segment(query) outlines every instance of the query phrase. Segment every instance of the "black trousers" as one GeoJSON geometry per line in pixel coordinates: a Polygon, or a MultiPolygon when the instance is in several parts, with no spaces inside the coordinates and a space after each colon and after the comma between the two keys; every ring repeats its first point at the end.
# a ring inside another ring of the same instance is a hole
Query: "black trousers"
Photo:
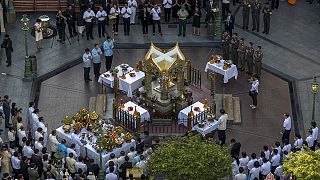
{"type": "Polygon", "coordinates": [[[85,23],[86,33],[87,39],[88,39],[90,38],[88,37],[93,38],[93,32],[92,34],[93,26],[92,22],[87,22],[85,23]]]}
{"type": "Polygon", "coordinates": [[[143,34],[148,34],[148,25],[149,21],[147,20],[142,20],[141,22],[143,30],[143,34]]]}
{"type": "Polygon", "coordinates": [[[6,50],[7,64],[10,66],[12,62],[11,57],[11,52],[12,54],[11,50],[10,48],[10,50],[6,50]]]}
{"type": "Polygon", "coordinates": [[[58,34],[60,40],[65,41],[65,26],[57,26],[58,34]]]}
{"type": "Polygon", "coordinates": [[[283,132],[282,139],[283,144],[285,139],[287,139],[289,142],[289,140],[291,129],[290,130],[286,130],[283,132]]]}
{"type": "Polygon", "coordinates": [[[116,22],[117,23],[113,24],[113,30],[116,34],[118,31],[119,21],[119,17],[116,18],[116,22]]]}
{"type": "Polygon", "coordinates": [[[106,62],[106,69],[107,71],[111,69],[112,62],[113,58],[113,55],[109,56],[105,56],[106,62]]]}
{"type": "Polygon", "coordinates": [[[77,34],[75,23],[75,21],[71,21],[66,25],[68,25],[68,29],[70,36],[70,37],[77,34]]]}
{"type": "Polygon", "coordinates": [[[130,18],[123,18],[124,28],[124,33],[125,35],[129,35],[130,31],[130,18]]]}
{"type": "Polygon", "coordinates": [[[263,20],[264,22],[264,31],[267,35],[269,33],[270,25],[270,16],[264,16],[263,20]]]}
{"type": "Polygon", "coordinates": [[[157,24],[158,25],[158,29],[159,33],[161,33],[161,29],[160,20],[155,20],[151,21],[154,23],[152,23],[153,27],[153,33],[155,33],[155,25],[157,24]]]}
{"type": "Polygon", "coordinates": [[[254,93],[250,95],[252,99],[252,102],[254,106],[257,106],[257,97],[258,93],[254,93]]]}
{"type": "Polygon", "coordinates": [[[89,77],[90,71],[90,67],[86,67],[88,68],[84,67],[84,80],[86,80],[86,81],[90,79],[89,77]]]}
{"type": "Polygon", "coordinates": [[[10,112],[8,113],[4,113],[5,121],[5,128],[9,128],[10,127],[9,124],[10,116],[10,112]]]}
{"type": "Polygon", "coordinates": [[[100,38],[102,36],[105,37],[105,20],[102,21],[98,20],[98,32],[100,38]]]}
{"type": "Polygon", "coordinates": [[[171,10],[171,8],[164,8],[165,20],[165,22],[170,22],[171,10]]]}
{"type": "Polygon", "coordinates": [[[278,9],[279,5],[279,0],[272,0],[271,5],[271,9],[275,9],[274,8],[278,9]]]}
{"type": "Polygon", "coordinates": [[[225,130],[218,130],[218,136],[219,140],[221,143],[221,145],[224,145],[225,143],[226,137],[225,130]]]}
{"type": "Polygon", "coordinates": [[[101,63],[93,63],[94,69],[94,73],[97,78],[100,74],[100,71],[101,63]]]}

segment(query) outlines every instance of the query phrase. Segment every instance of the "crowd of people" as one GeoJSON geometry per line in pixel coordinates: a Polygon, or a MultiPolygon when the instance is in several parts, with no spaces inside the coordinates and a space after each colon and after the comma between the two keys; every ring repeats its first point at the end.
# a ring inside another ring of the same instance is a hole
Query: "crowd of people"
{"type": "MultiPolygon", "coordinates": [[[[5,121],[5,128],[8,129],[7,134],[9,143],[5,143],[0,137],[1,155],[1,169],[2,179],[9,180],[9,179],[28,180],[44,179],[49,180],[61,178],[67,180],[82,180],[86,179],[93,180],[97,179],[100,170],[99,163],[87,157],[80,153],[80,134],[77,132],[72,133],[73,142],[67,143],[65,139],[58,139],[56,129],[49,134],[47,132],[47,125],[44,121],[44,118],[40,116],[40,110],[35,107],[35,103],[31,101],[27,113],[27,121],[22,121],[20,114],[22,109],[17,107],[16,103],[12,102],[7,95],[1,102],[0,111],[0,122],[5,121]],[[60,154],[62,158],[60,159],[56,154],[60,154]],[[12,124],[9,124],[11,119],[12,124]]],[[[105,180],[133,179],[133,174],[126,175],[127,170],[136,167],[142,169],[143,173],[140,178],[143,179],[148,179],[146,164],[152,155],[153,151],[159,144],[159,139],[153,140],[146,131],[142,136],[136,139],[135,147],[130,147],[130,152],[121,151],[119,157],[112,153],[110,154],[110,158],[106,163],[105,180]]]]}

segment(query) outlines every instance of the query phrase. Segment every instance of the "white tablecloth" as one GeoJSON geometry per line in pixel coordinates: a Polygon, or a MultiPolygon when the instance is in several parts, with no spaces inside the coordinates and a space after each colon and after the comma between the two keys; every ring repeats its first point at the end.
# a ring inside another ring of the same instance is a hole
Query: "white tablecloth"
{"type": "MultiPolygon", "coordinates": [[[[198,101],[193,104],[185,108],[179,112],[178,117],[178,124],[185,124],[183,125],[187,127],[187,122],[188,114],[191,110],[191,106],[192,106],[193,110],[195,116],[200,113],[204,111],[204,107],[203,109],[204,104],[198,101]],[[196,111],[194,111],[195,106],[200,108],[200,112],[196,111]]],[[[200,120],[202,120],[201,118],[200,120]]]]}
{"type": "Polygon", "coordinates": [[[129,106],[133,107],[133,110],[128,112],[132,115],[133,115],[135,108],[135,106],[137,106],[137,110],[140,114],[141,118],[141,123],[145,121],[145,120],[150,121],[150,116],[149,112],[145,109],[130,101],[129,101],[123,105],[126,106],[122,109],[124,110],[128,110],[128,107],[131,107],[129,106]]]}
{"type": "MultiPolygon", "coordinates": [[[[129,143],[124,143],[121,148],[114,148],[112,152],[110,152],[104,151],[102,155],[102,160],[103,170],[107,169],[106,168],[106,163],[109,159],[111,153],[114,153],[116,157],[119,157],[121,151],[125,151],[127,154],[130,150],[130,147],[136,147],[136,145],[135,140],[131,140],[131,142],[129,143]]],[[[95,162],[99,165],[100,165],[100,155],[89,143],[85,145],[81,147],[80,146],[81,155],[83,156],[87,155],[90,159],[94,159],[95,162]]],[[[58,127],[60,128],[56,129],[57,135],[59,139],[59,140],[64,139],[67,141],[67,145],[70,146],[73,142],[72,138],[71,137],[72,132],[67,134],[66,134],[62,128],[63,127],[58,127]]],[[[81,136],[84,133],[88,133],[86,129],[83,129],[79,135],[81,136]]],[[[93,135],[93,141],[97,140],[96,139],[93,135]]],[[[90,132],[89,132],[89,134],[94,134],[90,132]]]]}
{"type": "MultiPolygon", "coordinates": [[[[112,89],[114,85],[114,78],[109,71],[108,71],[104,73],[99,76],[98,82],[103,84],[104,85],[110,86],[112,89]],[[104,74],[108,74],[110,75],[109,77],[105,77],[104,74]]],[[[123,72],[121,67],[120,66],[120,65],[116,67],[118,70],[117,76],[119,77],[122,76],[123,72]]],[[[128,73],[132,71],[133,69],[132,67],[128,67],[126,72],[123,73],[128,73]]]]}
{"type": "Polygon", "coordinates": [[[214,120],[216,121],[211,122],[207,121],[206,122],[205,126],[202,128],[199,127],[198,124],[193,127],[192,130],[195,130],[204,136],[209,133],[213,131],[218,128],[218,121],[214,120]]]}
{"type": "Polygon", "coordinates": [[[137,89],[141,87],[142,87],[142,82],[145,76],[145,73],[141,71],[138,72],[132,71],[133,72],[137,75],[134,77],[132,77],[128,74],[126,74],[126,79],[123,79],[119,78],[119,89],[124,91],[127,92],[127,97],[132,97],[132,92],[137,89]]]}
{"type": "Polygon", "coordinates": [[[231,67],[226,70],[223,69],[224,64],[224,60],[221,60],[219,64],[213,63],[215,64],[210,64],[210,62],[207,63],[205,68],[205,72],[208,72],[206,71],[211,70],[224,76],[224,83],[228,83],[228,80],[232,78],[233,76],[237,80],[238,72],[236,65],[232,64],[231,67]]]}

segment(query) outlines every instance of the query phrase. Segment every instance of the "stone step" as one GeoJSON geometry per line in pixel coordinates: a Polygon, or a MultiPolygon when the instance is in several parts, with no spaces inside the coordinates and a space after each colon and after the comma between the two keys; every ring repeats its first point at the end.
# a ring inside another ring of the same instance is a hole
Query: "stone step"
{"type": "Polygon", "coordinates": [[[89,100],[89,112],[97,111],[96,110],[96,97],[90,97],[89,100]]]}
{"type": "Polygon", "coordinates": [[[233,124],[241,124],[241,115],[240,102],[240,98],[238,97],[232,97],[233,105],[233,111],[234,119],[233,124]]]}
{"type": "Polygon", "coordinates": [[[223,107],[223,94],[215,94],[216,106],[216,111],[215,111],[218,116],[220,115],[220,111],[219,113],[220,109],[224,108],[223,107]]]}
{"type": "Polygon", "coordinates": [[[114,117],[112,117],[113,115],[113,110],[112,103],[114,98],[114,94],[113,93],[109,93],[107,94],[106,95],[106,100],[107,98],[106,105],[106,111],[105,115],[106,119],[110,119],[114,117]]]}
{"type": "Polygon", "coordinates": [[[96,112],[99,116],[103,116],[105,111],[106,111],[106,95],[104,94],[99,94],[97,95],[96,106],[96,112]]]}
{"type": "Polygon", "coordinates": [[[233,107],[232,95],[230,94],[224,94],[223,97],[223,106],[225,110],[228,115],[228,120],[232,121],[234,120],[233,107]]]}

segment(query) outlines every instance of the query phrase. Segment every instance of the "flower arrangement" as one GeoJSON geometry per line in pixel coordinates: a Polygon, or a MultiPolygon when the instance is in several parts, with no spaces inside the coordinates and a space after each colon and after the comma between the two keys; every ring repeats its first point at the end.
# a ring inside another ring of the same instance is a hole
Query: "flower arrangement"
{"type": "Polygon", "coordinates": [[[124,137],[124,140],[127,142],[131,142],[132,138],[133,140],[133,135],[131,133],[127,132],[124,137]]]}

